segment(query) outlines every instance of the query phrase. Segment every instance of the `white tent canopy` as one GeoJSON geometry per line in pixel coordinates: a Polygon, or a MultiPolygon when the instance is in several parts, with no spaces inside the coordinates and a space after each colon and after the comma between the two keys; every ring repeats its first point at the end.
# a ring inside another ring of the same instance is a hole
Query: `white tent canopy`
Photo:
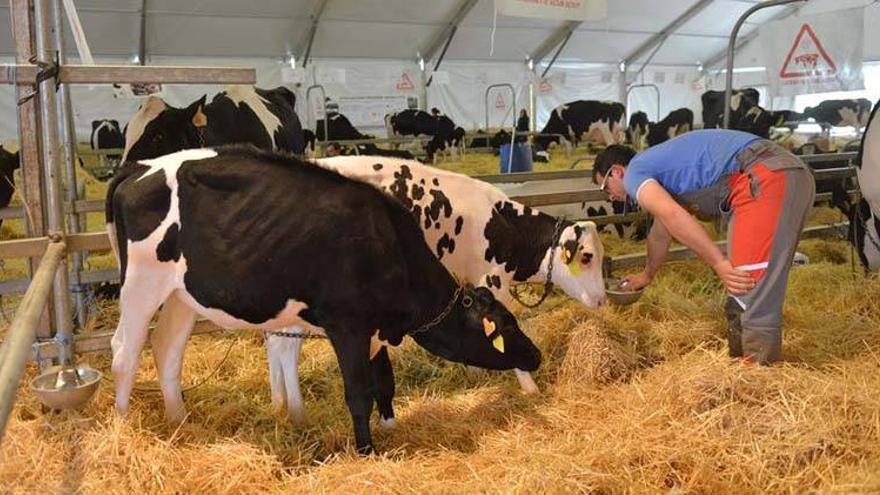
{"type": "MultiPolygon", "coordinates": [[[[91,50],[99,63],[131,63],[139,57],[143,21],[143,54],[147,64],[225,65],[257,67],[259,85],[268,87],[286,83],[280,74],[292,57],[301,68],[313,24],[314,28],[306,84],[323,83],[331,98],[362,96],[418,96],[422,75],[417,62],[423,56],[428,78],[453,25],[456,29],[439,70],[449,73],[448,81],[431,85],[427,93],[428,106],[438,106],[466,129],[485,125],[483,93],[487,84],[512,82],[517,88],[517,108],[528,107],[528,83],[537,81],[526,64],[534,56],[539,76],[569,29],[573,31],[548,76],[549,89],[537,93],[537,122],[542,123],[553,106],[578,98],[621,100],[618,65],[628,60],[629,82],[657,83],[661,90],[661,114],[685,105],[699,113],[699,93],[706,88],[704,75],[721,66],[729,34],[739,15],[760,1],[756,0],[609,0],[605,20],[577,23],[494,15],[494,0],[179,0],[75,0],[91,50]],[[404,72],[414,83],[412,87],[396,84],[404,72]],[[632,79],[650,56],[649,65],[637,80],[632,79]],[[345,71],[344,82],[332,74],[345,71]]],[[[90,119],[112,117],[125,122],[137,106],[137,101],[114,100],[106,87],[80,88],[73,91],[79,134],[88,134],[90,119]]],[[[762,22],[792,14],[834,8],[866,6],[870,0],[811,0],[806,3],[764,9],[750,18],[739,35],[747,40],[762,22]]],[[[181,105],[220,87],[168,87],[165,95],[171,103],[181,105]]],[[[650,91],[633,90],[630,108],[646,110],[654,118],[657,106],[650,91]]],[[[736,59],[738,67],[762,66],[757,43],[746,44],[736,59]]],[[[865,29],[865,59],[880,59],[880,32],[865,29]]],[[[0,58],[9,63],[14,52],[10,29],[0,29],[0,58]]],[[[501,109],[490,108],[490,124],[509,122],[510,104],[501,109]]],[[[0,112],[12,111],[12,90],[0,86],[0,112]]],[[[0,120],[0,140],[14,137],[14,119],[0,120]]],[[[865,8],[866,27],[880,22],[880,7],[865,8]]],[[[0,2],[0,25],[9,26],[9,6],[0,2]]],[[[68,35],[68,54],[76,61],[75,45],[68,35]]],[[[305,112],[304,91],[299,91],[301,112],[305,112]]],[[[761,85],[761,79],[750,76],[749,83],[761,85]]]]}

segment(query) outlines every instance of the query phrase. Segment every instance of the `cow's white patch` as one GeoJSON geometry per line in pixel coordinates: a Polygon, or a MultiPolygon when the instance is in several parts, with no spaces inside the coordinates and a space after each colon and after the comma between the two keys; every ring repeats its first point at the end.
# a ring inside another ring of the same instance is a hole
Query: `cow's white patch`
{"type": "MultiPolygon", "coordinates": [[[[742,99],[742,95],[738,93],[736,93],[731,96],[730,104],[731,110],[735,112],[739,109],[742,99]]],[[[723,105],[723,101],[722,99],[722,103],[723,105]]]]}
{"type": "Polygon", "coordinates": [[[861,125],[857,109],[854,109],[848,106],[842,106],[838,111],[841,120],[840,125],[845,126],[860,127],[861,125]]]}
{"type": "Polygon", "coordinates": [[[380,330],[376,329],[374,333],[371,338],[370,345],[370,353],[369,357],[371,361],[383,348],[389,346],[388,342],[379,338],[379,334],[380,330]]]}
{"type": "Polygon", "coordinates": [[[150,95],[129,122],[126,129],[125,140],[125,147],[122,158],[123,163],[126,159],[127,155],[134,143],[138,141],[144,133],[146,126],[168,108],[167,104],[160,98],[150,95]]]}
{"type": "Polygon", "coordinates": [[[227,96],[238,106],[242,103],[247,104],[256,115],[259,120],[268,133],[274,148],[279,147],[275,141],[275,133],[281,126],[281,120],[267,108],[268,101],[256,93],[254,87],[249,85],[231,85],[226,92],[227,96]]]}
{"type": "Polygon", "coordinates": [[[388,429],[392,428],[395,424],[395,418],[385,418],[380,415],[380,424],[383,428],[388,429]]]}
{"type": "Polygon", "coordinates": [[[874,216],[880,216],[880,110],[874,115],[865,132],[861,166],[857,170],[857,175],[860,191],[864,198],[868,203],[874,216]]]}

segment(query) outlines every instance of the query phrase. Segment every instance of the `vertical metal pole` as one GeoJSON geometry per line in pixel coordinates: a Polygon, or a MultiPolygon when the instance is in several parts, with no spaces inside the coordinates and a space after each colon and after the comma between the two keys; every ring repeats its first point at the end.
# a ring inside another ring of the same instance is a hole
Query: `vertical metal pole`
{"type": "MultiPolygon", "coordinates": [[[[75,202],[79,198],[75,162],[77,157],[75,146],[77,139],[74,123],[69,84],[61,84],[60,89],[60,99],[58,109],[58,115],[61,122],[60,127],[64,153],[64,161],[66,173],[66,198],[69,210],[67,221],[68,233],[80,233],[79,215],[74,211],[75,202]]],[[[72,252],[71,256],[72,260],[72,278],[71,283],[74,288],[75,306],[77,324],[81,329],[85,324],[85,306],[84,295],[80,288],[80,280],[84,257],[83,252],[72,252]]],[[[64,22],[62,0],[53,0],[53,6],[55,43],[58,51],[59,64],[63,66],[67,63],[66,49],[64,37],[64,22]]]]}
{"type": "Polygon", "coordinates": [[[732,97],[734,55],[737,35],[743,23],[755,12],[765,8],[783,5],[807,0],[769,0],[753,6],[740,16],[732,30],[729,40],[727,51],[727,66],[723,121],[723,128],[730,128],[730,101],[732,97]]]}
{"type": "Polygon", "coordinates": [[[627,69],[626,64],[622,65],[622,70],[619,70],[618,75],[618,83],[619,101],[626,104],[627,100],[627,69]]]}
{"type": "Polygon", "coordinates": [[[529,80],[529,132],[536,132],[536,100],[537,96],[535,90],[535,84],[534,84],[537,74],[533,66],[530,71],[531,73],[529,80]]]}
{"type": "MultiPolygon", "coordinates": [[[[28,235],[32,237],[44,236],[44,221],[42,187],[38,133],[39,129],[37,118],[37,99],[33,98],[19,105],[18,114],[20,154],[23,184],[23,200],[26,212],[26,223],[28,235]]],[[[28,0],[10,0],[12,24],[16,53],[16,64],[27,64],[34,52],[32,9],[28,0]]],[[[48,311],[45,307],[36,334],[39,339],[52,337],[48,311]]],[[[15,85],[16,102],[33,93],[36,87],[31,85],[15,85]]],[[[40,261],[40,257],[32,257],[29,261],[29,274],[35,273],[40,261]]]]}
{"type": "MultiPolygon", "coordinates": [[[[52,78],[39,83],[40,111],[43,167],[46,195],[47,233],[50,237],[63,240],[65,235],[63,204],[61,190],[60,158],[63,152],[59,144],[56,108],[55,82],[52,78]]],[[[66,256],[59,264],[53,284],[53,322],[55,329],[55,337],[60,346],[59,361],[67,364],[72,358],[72,326],[70,316],[70,303],[68,295],[68,278],[66,256]]],[[[50,0],[34,0],[34,22],[36,37],[36,53],[38,62],[53,63],[52,31],[54,27],[51,16],[50,0]]]]}
{"type": "Polygon", "coordinates": [[[425,69],[421,68],[420,72],[419,93],[419,108],[424,111],[427,111],[428,107],[428,92],[427,88],[428,86],[428,82],[425,69]]]}

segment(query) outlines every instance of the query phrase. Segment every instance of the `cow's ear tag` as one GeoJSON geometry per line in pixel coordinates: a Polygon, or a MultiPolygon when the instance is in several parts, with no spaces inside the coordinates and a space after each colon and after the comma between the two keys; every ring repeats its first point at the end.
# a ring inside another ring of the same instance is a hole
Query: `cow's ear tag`
{"type": "Polygon", "coordinates": [[[571,262],[574,257],[573,253],[567,248],[563,248],[561,254],[562,259],[563,263],[567,265],[571,262]]]}
{"type": "Polygon", "coordinates": [[[207,124],[207,116],[202,112],[202,108],[200,106],[199,108],[192,118],[192,122],[195,127],[205,127],[207,124]]]}
{"type": "Polygon", "coordinates": [[[498,335],[492,342],[493,347],[500,352],[503,353],[505,352],[504,344],[504,340],[502,336],[498,335]]]}
{"type": "Polygon", "coordinates": [[[496,330],[496,326],[494,322],[485,317],[484,317],[482,321],[483,323],[485,335],[488,337],[496,330]]]}

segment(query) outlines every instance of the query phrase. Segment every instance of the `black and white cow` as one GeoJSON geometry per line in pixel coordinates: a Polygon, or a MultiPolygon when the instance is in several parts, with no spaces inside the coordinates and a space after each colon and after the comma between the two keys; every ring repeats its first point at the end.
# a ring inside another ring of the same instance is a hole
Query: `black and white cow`
{"type": "MultiPolygon", "coordinates": [[[[91,122],[92,128],[90,139],[90,145],[92,150],[107,149],[123,149],[125,146],[125,138],[117,120],[103,119],[105,120],[95,120],[91,122]]],[[[122,157],[118,154],[107,155],[109,159],[118,160],[122,157]]]]}
{"type": "Polygon", "coordinates": [[[295,111],[295,94],[284,86],[268,90],[243,85],[235,85],[218,94],[207,105],[205,96],[185,108],[172,107],[158,97],[149,96],[127,126],[124,160],[137,160],[154,158],[185,149],[224,144],[243,143],[252,144],[263,149],[273,149],[302,154],[304,150],[302,127],[295,111]]]}
{"type": "Polygon", "coordinates": [[[838,127],[850,126],[860,130],[868,124],[872,105],[870,100],[864,98],[856,99],[826,100],[813,107],[807,107],[803,112],[803,117],[813,119],[818,123],[838,127]]]}
{"type": "Polygon", "coordinates": [[[325,136],[325,119],[320,119],[316,121],[316,127],[315,136],[320,141],[341,141],[350,140],[369,139],[370,137],[358,131],[344,114],[339,113],[335,113],[327,119],[326,128],[327,136],[325,136]]]}
{"type": "Polygon", "coordinates": [[[694,121],[694,115],[693,111],[687,108],[680,108],[669,113],[664,119],[659,122],[649,124],[649,129],[647,137],[648,146],[654,146],[680,135],[690,131],[693,127],[694,121]]]}
{"type": "Polygon", "coordinates": [[[119,259],[122,282],[119,323],[112,340],[116,410],[125,415],[152,314],[162,307],[159,324],[151,340],[168,419],[179,422],[185,416],[179,379],[184,348],[198,313],[223,328],[272,330],[294,325],[321,327],[326,333],[337,355],[359,452],[373,450],[369,421],[375,399],[385,420],[394,394],[393,374],[385,345],[398,346],[407,334],[428,351],[450,360],[491,369],[538,369],[541,353],[521,331],[514,317],[486,288],[462,287],[435,257],[410,212],[398,202],[374,188],[313,165],[252,147],[186,150],[152,160],[125,164],[107,190],[107,229],[119,259]]]}
{"type": "Polygon", "coordinates": [[[644,148],[644,140],[648,132],[649,121],[646,113],[642,111],[637,111],[631,115],[629,121],[626,133],[627,135],[627,141],[637,150],[644,148]]]}
{"type": "MultiPolygon", "coordinates": [[[[615,144],[622,141],[625,115],[625,106],[617,102],[606,102],[591,100],[576,100],[559,106],[553,110],[547,123],[541,131],[541,134],[559,134],[563,136],[575,147],[583,140],[609,145],[615,144]]],[[[536,136],[534,142],[539,150],[547,150],[551,143],[561,144],[558,136],[536,136]]]]}
{"type": "MultiPolygon", "coordinates": [[[[11,153],[4,149],[0,144],[0,208],[8,207],[10,203],[15,190],[14,179],[14,171],[20,167],[19,152],[11,153]]],[[[0,219],[0,225],[2,225],[2,219],[0,219]]]]}
{"type": "Polygon", "coordinates": [[[880,99],[871,112],[864,131],[858,156],[856,160],[857,172],[857,178],[862,198],[857,206],[850,213],[850,240],[854,242],[863,265],[870,271],[880,271],[880,99]]]}
{"type": "MultiPolygon", "coordinates": [[[[723,119],[725,95],[725,91],[708,90],[701,95],[703,128],[715,128],[722,127],[723,119]]],[[[746,109],[759,105],[760,96],[758,90],[754,88],[733,89],[731,100],[731,111],[735,112],[745,105],[746,109]]]]}
{"type": "MultiPolygon", "coordinates": [[[[568,221],[550,216],[511,200],[503,193],[489,184],[470,177],[409,161],[366,157],[338,157],[318,160],[317,164],[356,180],[365,182],[396,198],[418,222],[433,253],[447,269],[463,280],[489,289],[498,300],[506,304],[512,300],[511,286],[528,281],[546,282],[552,259],[552,282],[588,308],[602,305],[605,299],[602,266],[604,251],[594,223],[568,221]]],[[[286,405],[291,421],[302,422],[304,415],[297,370],[301,340],[269,336],[268,341],[273,406],[280,411],[286,405]]],[[[538,391],[528,372],[518,371],[517,376],[523,389],[528,392],[538,391]]]]}
{"type": "MultiPolygon", "coordinates": [[[[434,162],[437,152],[449,149],[455,155],[459,147],[455,146],[456,138],[459,134],[453,121],[448,117],[437,111],[435,115],[416,109],[408,109],[393,113],[389,113],[385,117],[386,128],[388,137],[412,136],[417,137],[432,137],[425,148],[428,160],[434,162]]],[[[458,139],[463,141],[463,133],[458,139]]]]}

